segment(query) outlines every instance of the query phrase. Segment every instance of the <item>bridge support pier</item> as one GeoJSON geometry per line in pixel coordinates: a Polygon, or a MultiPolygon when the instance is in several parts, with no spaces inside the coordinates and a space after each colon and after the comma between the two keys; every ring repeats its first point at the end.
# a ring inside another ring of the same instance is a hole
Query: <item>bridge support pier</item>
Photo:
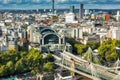
{"type": "MultiPolygon", "coordinates": [[[[71,67],[73,69],[75,69],[75,62],[76,61],[72,60],[71,67]]],[[[75,76],[75,73],[73,72],[70,73],[72,74],[70,75],[75,76]]]]}

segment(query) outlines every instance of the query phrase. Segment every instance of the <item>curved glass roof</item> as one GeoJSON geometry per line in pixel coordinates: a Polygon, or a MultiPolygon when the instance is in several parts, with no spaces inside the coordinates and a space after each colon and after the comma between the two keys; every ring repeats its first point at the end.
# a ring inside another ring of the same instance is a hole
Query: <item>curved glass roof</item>
{"type": "Polygon", "coordinates": [[[44,44],[58,44],[59,43],[59,39],[58,35],[51,33],[52,34],[48,34],[44,36],[44,44]]]}
{"type": "Polygon", "coordinates": [[[50,33],[56,33],[56,31],[50,28],[46,27],[39,27],[40,31],[40,34],[43,35],[50,33]]]}

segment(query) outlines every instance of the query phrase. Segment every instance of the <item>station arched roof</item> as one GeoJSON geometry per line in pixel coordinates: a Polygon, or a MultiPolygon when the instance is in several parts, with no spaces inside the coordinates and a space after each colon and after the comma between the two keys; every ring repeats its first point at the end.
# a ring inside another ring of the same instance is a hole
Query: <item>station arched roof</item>
{"type": "Polygon", "coordinates": [[[44,42],[44,44],[58,44],[59,42],[59,36],[57,34],[53,33],[48,33],[43,36],[44,42]]]}
{"type": "Polygon", "coordinates": [[[43,38],[44,38],[50,35],[54,35],[58,37],[59,39],[59,35],[58,35],[55,33],[48,33],[44,35],[43,38]]]}
{"type": "Polygon", "coordinates": [[[50,28],[45,28],[41,29],[40,33],[43,35],[49,33],[56,33],[56,31],[50,28]]]}

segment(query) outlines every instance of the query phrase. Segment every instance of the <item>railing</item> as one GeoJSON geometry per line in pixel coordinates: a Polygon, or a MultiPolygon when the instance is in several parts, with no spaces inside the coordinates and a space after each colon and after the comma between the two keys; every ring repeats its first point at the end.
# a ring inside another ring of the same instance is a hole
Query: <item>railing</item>
{"type": "MultiPolygon", "coordinates": [[[[112,74],[112,73],[100,70],[97,71],[93,71],[89,68],[85,67],[85,65],[81,65],[80,63],[80,65],[76,64],[75,66],[75,70],[77,70],[85,73],[89,75],[95,76],[103,80],[112,80],[113,78],[114,76],[115,78],[115,74],[112,74]]],[[[71,62],[69,62],[64,59],[63,61],[61,60],[55,62],[57,63],[65,65],[63,66],[71,67],[71,62]]],[[[115,79],[118,80],[120,79],[120,78],[115,79]]]]}
{"type": "MultiPolygon", "coordinates": [[[[113,77],[118,76],[117,74],[109,72],[108,69],[110,68],[106,67],[96,64],[92,63],[92,64],[95,69],[95,71],[96,75],[102,79],[109,80],[113,79],[113,77]]],[[[72,58],[73,61],[74,59],[75,63],[77,63],[79,66],[80,67],[84,68],[82,70],[86,69],[84,70],[86,70],[89,65],[89,61],[88,63],[87,61],[82,59],[82,58],[74,55],[68,52],[64,52],[64,54],[72,58]],[[82,64],[81,65],[81,63],[82,63],[82,64]]],[[[117,78],[116,79],[116,80],[120,80],[120,77],[119,77],[117,78]]],[[[89,68],[90,71],[94,73],[94,71],[93,71],[89,68]]],[[[66,60],[67,60],[67,59],[66,58],[66,60]]],[[[92,74],[92,73],[91,72],[91,74],[92,74]]]]}

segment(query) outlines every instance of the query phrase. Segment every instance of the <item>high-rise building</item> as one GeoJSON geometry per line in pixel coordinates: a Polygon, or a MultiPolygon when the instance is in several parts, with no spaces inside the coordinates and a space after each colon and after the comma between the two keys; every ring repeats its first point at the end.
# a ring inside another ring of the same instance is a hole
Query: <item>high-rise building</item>
{"type": "Polygon", "coordinates": [[[52,12],[54,15],[54,0],[52,0],[52,12]]]}
{"type": "Polygon", "coordinates": [[[3,16],[0,12],[0,20],[2,20],[3,16]]]}
{"type": "Polygon", "coordinates": [[[119,21],[120,21],[120,11],[117,11],[116,20],[119,21]]]}
{"type": "Polygon", "coordinates": [[[80,8],[79,12],[80,18],[83,18],[84,12],[83,14],[84,10],[83,7],[84,9],[84,5],[82,4],[80,4],[80,8]]]}
{"type": "Polygon", "coordinates": [[[85,9],[85,13],[84,11],[85,16],[88,15],[89,15],[90,11],[89,13],[89,9],[85,9]]]}
{"type": "Polygon", "coordinates": [[[117,11],[117,15],[120,15],[120,11],[117,11]]]}
{"type": "Polygon", "coordinates": [[[105,16],[105,20],[110,20],[110,14],[106,14],[105,16]]]}
{"type": "Polygon", "coordinates": [[[74,6],[70,6],[70,12],[74,13],[74,9],[75,7],[74,6]]]}

